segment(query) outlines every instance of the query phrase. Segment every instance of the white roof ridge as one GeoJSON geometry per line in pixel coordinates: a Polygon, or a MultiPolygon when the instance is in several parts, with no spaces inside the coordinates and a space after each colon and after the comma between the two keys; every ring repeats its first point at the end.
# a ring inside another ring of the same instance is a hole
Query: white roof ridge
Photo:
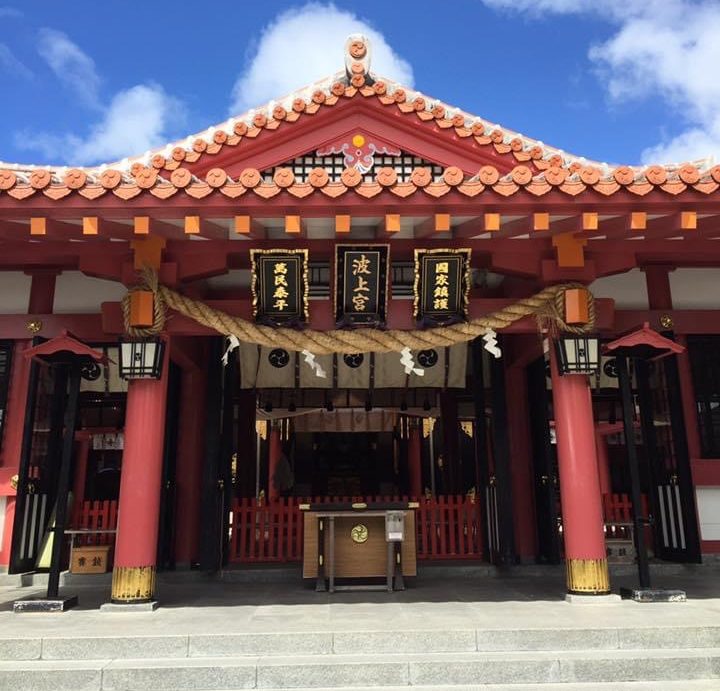
{"type": "MultiPolygon", "coordinates": [[[[309,104],[315,91],[321,90],[330,96],[332,85],[338,82],[348,83],[346,72],[342,70],[297,89],[279,98],[272,99],[264,104],[247,110],[195,133],[151,149],[143,153],[116,161],[87,166],[78,166],[7,163],[0,161],[0,168],[28,174],[37,169],[49,170],[55,173],[77,168],[90,175],[96,175],[109,168],[128,172],[135,163],[150,164],[153,157],[159,154],[167,158],[177,146],[191,152],[194,141],[200,139],[212,144],[214,135],[218,130],[234,135],[234,127],[240,121],[252,127],[252,120],[258,114],[263,114],[271,120],[273,110],[278,104],[291,111],[293,101],[299,97],[309,104]]],[[[460,115],[468,128],[479,123],[483,125],[485,136],[496,130],[503,132],[503,144],[519,138],[525,151],[539,146],[543,151],[542,159],[547,160],[557,155],[561,157],[564,167],[576,162],[584,166],[594,166],[600,168],[605,176],[612,170],[619,167],[626,167],[636,172],[645,170],[651,165],[661,165],[669,170],[675,170],[688,163],[705,172],[715,164],[712,156],[685,163],[631,165],[619,164],[615,165],[588,159],[549,145],[454,106],[384,76],[370,73],[371,83],[382,82],[387,86],[387,94],[391,95],[400,88],[406,93],[406,101],[412,101],[419,97],[424,98],[426,111],[439,106],[445,109],[447,117],[460,115]]]]}

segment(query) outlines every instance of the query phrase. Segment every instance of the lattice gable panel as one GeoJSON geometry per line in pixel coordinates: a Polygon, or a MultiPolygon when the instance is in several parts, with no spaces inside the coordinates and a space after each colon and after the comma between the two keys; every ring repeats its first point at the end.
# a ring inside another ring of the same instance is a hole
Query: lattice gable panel
{"type": "MultiPolygon", "coordinates": [[[[344,154],[319,155],[316,151],[309,153],[263,171],[262,175],[265,182],[272,182],[275,172],[281,168],[288,168],[293,171],[295,178],[298,182],[305,182],[311,170],[315,168],[322,168],[327,171],[330,181],[339,181],[342,172],[347,167],[344,154]]],[[[407,181],[415,168],[426,167],[431,170],[433,181],[441,180],[444,168],[440,165],[401,151],[399,155],[375,154],[374,163],[363,175],[365,182],[374,180],[377,170],[383,167],[390,167],[396,171],[399,181],[407,181]]]]}
{"type": "Polygon", "coordinates": [[[278,168],[290,168],[297,182],[305,182],[313,168],[323,168],[328,174],[330,181],[338,181],[345,168],[355,168],[362,174],[365,181],[373,181],[378,169],[385,167],[394,168],[400,182],[409,180],[413,170],[420,167],[425,167],[430,169],[433,180],[440,180],[443,172],[443,166],[402,150],[391,142],[361,131],[357,131],[354,135],[340,138],[286,162],[262,171],[264,179],[270,182],[278,168]]]}

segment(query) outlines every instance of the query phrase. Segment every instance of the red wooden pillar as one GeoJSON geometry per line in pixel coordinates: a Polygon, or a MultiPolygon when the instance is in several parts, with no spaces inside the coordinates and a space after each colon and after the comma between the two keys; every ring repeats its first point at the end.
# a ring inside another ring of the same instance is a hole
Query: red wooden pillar
{"type": "Polygon", "coordinates": [[[84,501],[85,493],[87,470],[91,439],[91,435],[86,432],[77,432],[75,436],[76,446],[75,445],[76,460],[74,473],[72,493],[73,497],[73,514],[82,503],[84,501]]]}
{"type": "Polygon", "coordinates": [[[530,418],[527,406],[527,376],[525,367],[511,366],[505,369],[506,382],[509,435],[511,453],[510,458],[510,468],[513,503],[513,519],[515,546],[517,554],[521,561],[531,561],[537,553],[536,517],[534,501],[534,483],[529,425],[530,418]]]}
{"type": "Polygon", "coordinates": [[[138,603],[151,601],[154,595],[165,426],[169,347],[166,346],[161,380],[131,380],[128,387],[124,444],[118,512],[118,522],[111,598],[114,603],[138,603]]]}
{"type": "Polygon", "coordinates": [[[270,423],[271,427],[269,435],[269,451],[268,474],[268,491],[267,495],[269,501],[273,501],[279,498],[279,492],[275,482],[275,476],[282,451],[281,428],[270,423]]]}
{"type": "Polygon", "coordinates": [[[696,404],[696,399],[692,377],[689,353],[686,336],[677,336],[676,341],[687,349],[683,352],[677,355],[678,372],[687,439],[688,453],[690,460],[702,458],[701,446],[701,442],[696,404]]]}
{"type": "MultiPolygon", "coordinates": [[[[15,490],[10,488],[10,478],[18,473],[22,446],[23,423],[26,413],[30,367],[30,361],[23,356],[23,351],[31,346],[31,340],[17,340],[14,347],[11,376],[8,394],[6,419],[4,426],[4,437],[0,446],[0,492],[6,497],[4,529],[0,545],[0,567],[8,567],[10,560],[16,501],[15,490]],[[7,487],[2,480],[7,478],[7,487]]],[[[30,293],[28,301],[28,315],[39,314],[51,314],[53,310],[56,278],[60,271],[53,269],[44,269],[27,272],[32,276],[30,293]]]]}
{"type": "Polygon", "coordinates": [[[201,500],[203,452],[204,446],[204,415],[199,413],[205,409],[205,399],[207,380],[205,369],[183,369],[181,387],[176,475],[177,479],[177,501],[175,545],[176,560],[179,566],[189,566],[199,559],[200,504],[201,500]]]}
{"type": "Polygon", "coordinates": [[[612,490],[609,459],[608,451],[607,436],[596,430],[596,447],[598,466],[598,476],[601,495],[610,494],[612,490]]]}
{"type": "Polygon", "coordinates": [[[408,442],[408,462],[409,490],[411,499],[419,499],[422,495],[422,460],[421,456],[422,440],[422,428],[416,425],[410,428],[410,434],[408,442]]]}
{"type": "Polygon", "coordinates": [[[11,487],[11,478],[18,474],[22,445],[22,436],[29,384],[30,361],[22,353],[31,345],[31,341],[16,341],[13,353],[13,358],[7,404],[7,414],[4,426],[4,437],[0,451],[0,491],[6,496],[3,538],[0,544],[0,567],[5,568],[10,564],[12,537],[14,523],[16,502],[16,490],[11,487]]]}
{"type": "MultiPolygon", "coordinates": [[[[685,336],[678,336],[675,340],[687,349],[677,356],[678,374],[687,441],[689,459],[701,457],[701,445],[696,406],[696,402],[687,346],[687,340],[685,336]]],[[[672,311],[673,305],[669,274],[673,267],[658,265],[651,265],[644,268],[650,310],[663,310],[672,311]]]]}
{"type": "Polygon", "coordinates": [[[56,282],[56,278],[60,272],[52,269],[45,269],[28,272],[32,277],[29,300],[28,314],[51,314],[53,311],[56,282]]]}
{"type": "Polygon", "coordinates": [[[603,516],[595,444],[595,433],[590,389],[586,375],[559,375],[554,350],[551,346],[552,389],[560,482],[568,592],[583,594],[608,594],[610,589],[604,533],[603,516]]]}

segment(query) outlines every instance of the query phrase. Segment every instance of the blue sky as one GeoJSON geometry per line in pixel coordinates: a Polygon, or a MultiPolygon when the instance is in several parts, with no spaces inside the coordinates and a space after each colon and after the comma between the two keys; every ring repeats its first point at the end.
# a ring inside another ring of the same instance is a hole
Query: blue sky
{"type": "Polygon", "coordinates": [[[374,44],[373,70],[414,84],[415,88],[476,115],[575,154],[602,161],[627,163],[679,161],[720,153],[720,3],[715,0],[529,0],[381,1],[318,3],[267,2],[263,3],[154,2],[0,0],[0,160],[27,163],[91,164],[120,159],[195,132],[341,68],[343,39],[352,31],[369,32],[374,44]]]}

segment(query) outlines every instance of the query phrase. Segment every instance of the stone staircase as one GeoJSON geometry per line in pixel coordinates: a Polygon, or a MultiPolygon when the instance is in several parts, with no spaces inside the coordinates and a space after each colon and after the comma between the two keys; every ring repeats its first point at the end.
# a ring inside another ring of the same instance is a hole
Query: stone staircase
{"type": "Polygon", "coordinates": [[[720,627],[697,627],[489,630],[466,629],[411,631],[276,632],[270,633],[166,635],[95,637],[72,637],[72,626],[62,636],[13,638],[11,626],[0,631],[0,688],[16,691],[110,691],[151,689],[155,691],[260,689],[273,690],[289,688],[338,691],[368,689],[388,691],[417,687],[424,690],[549,691],[611,690],[694,691],[720,690],[720,627]]]}

